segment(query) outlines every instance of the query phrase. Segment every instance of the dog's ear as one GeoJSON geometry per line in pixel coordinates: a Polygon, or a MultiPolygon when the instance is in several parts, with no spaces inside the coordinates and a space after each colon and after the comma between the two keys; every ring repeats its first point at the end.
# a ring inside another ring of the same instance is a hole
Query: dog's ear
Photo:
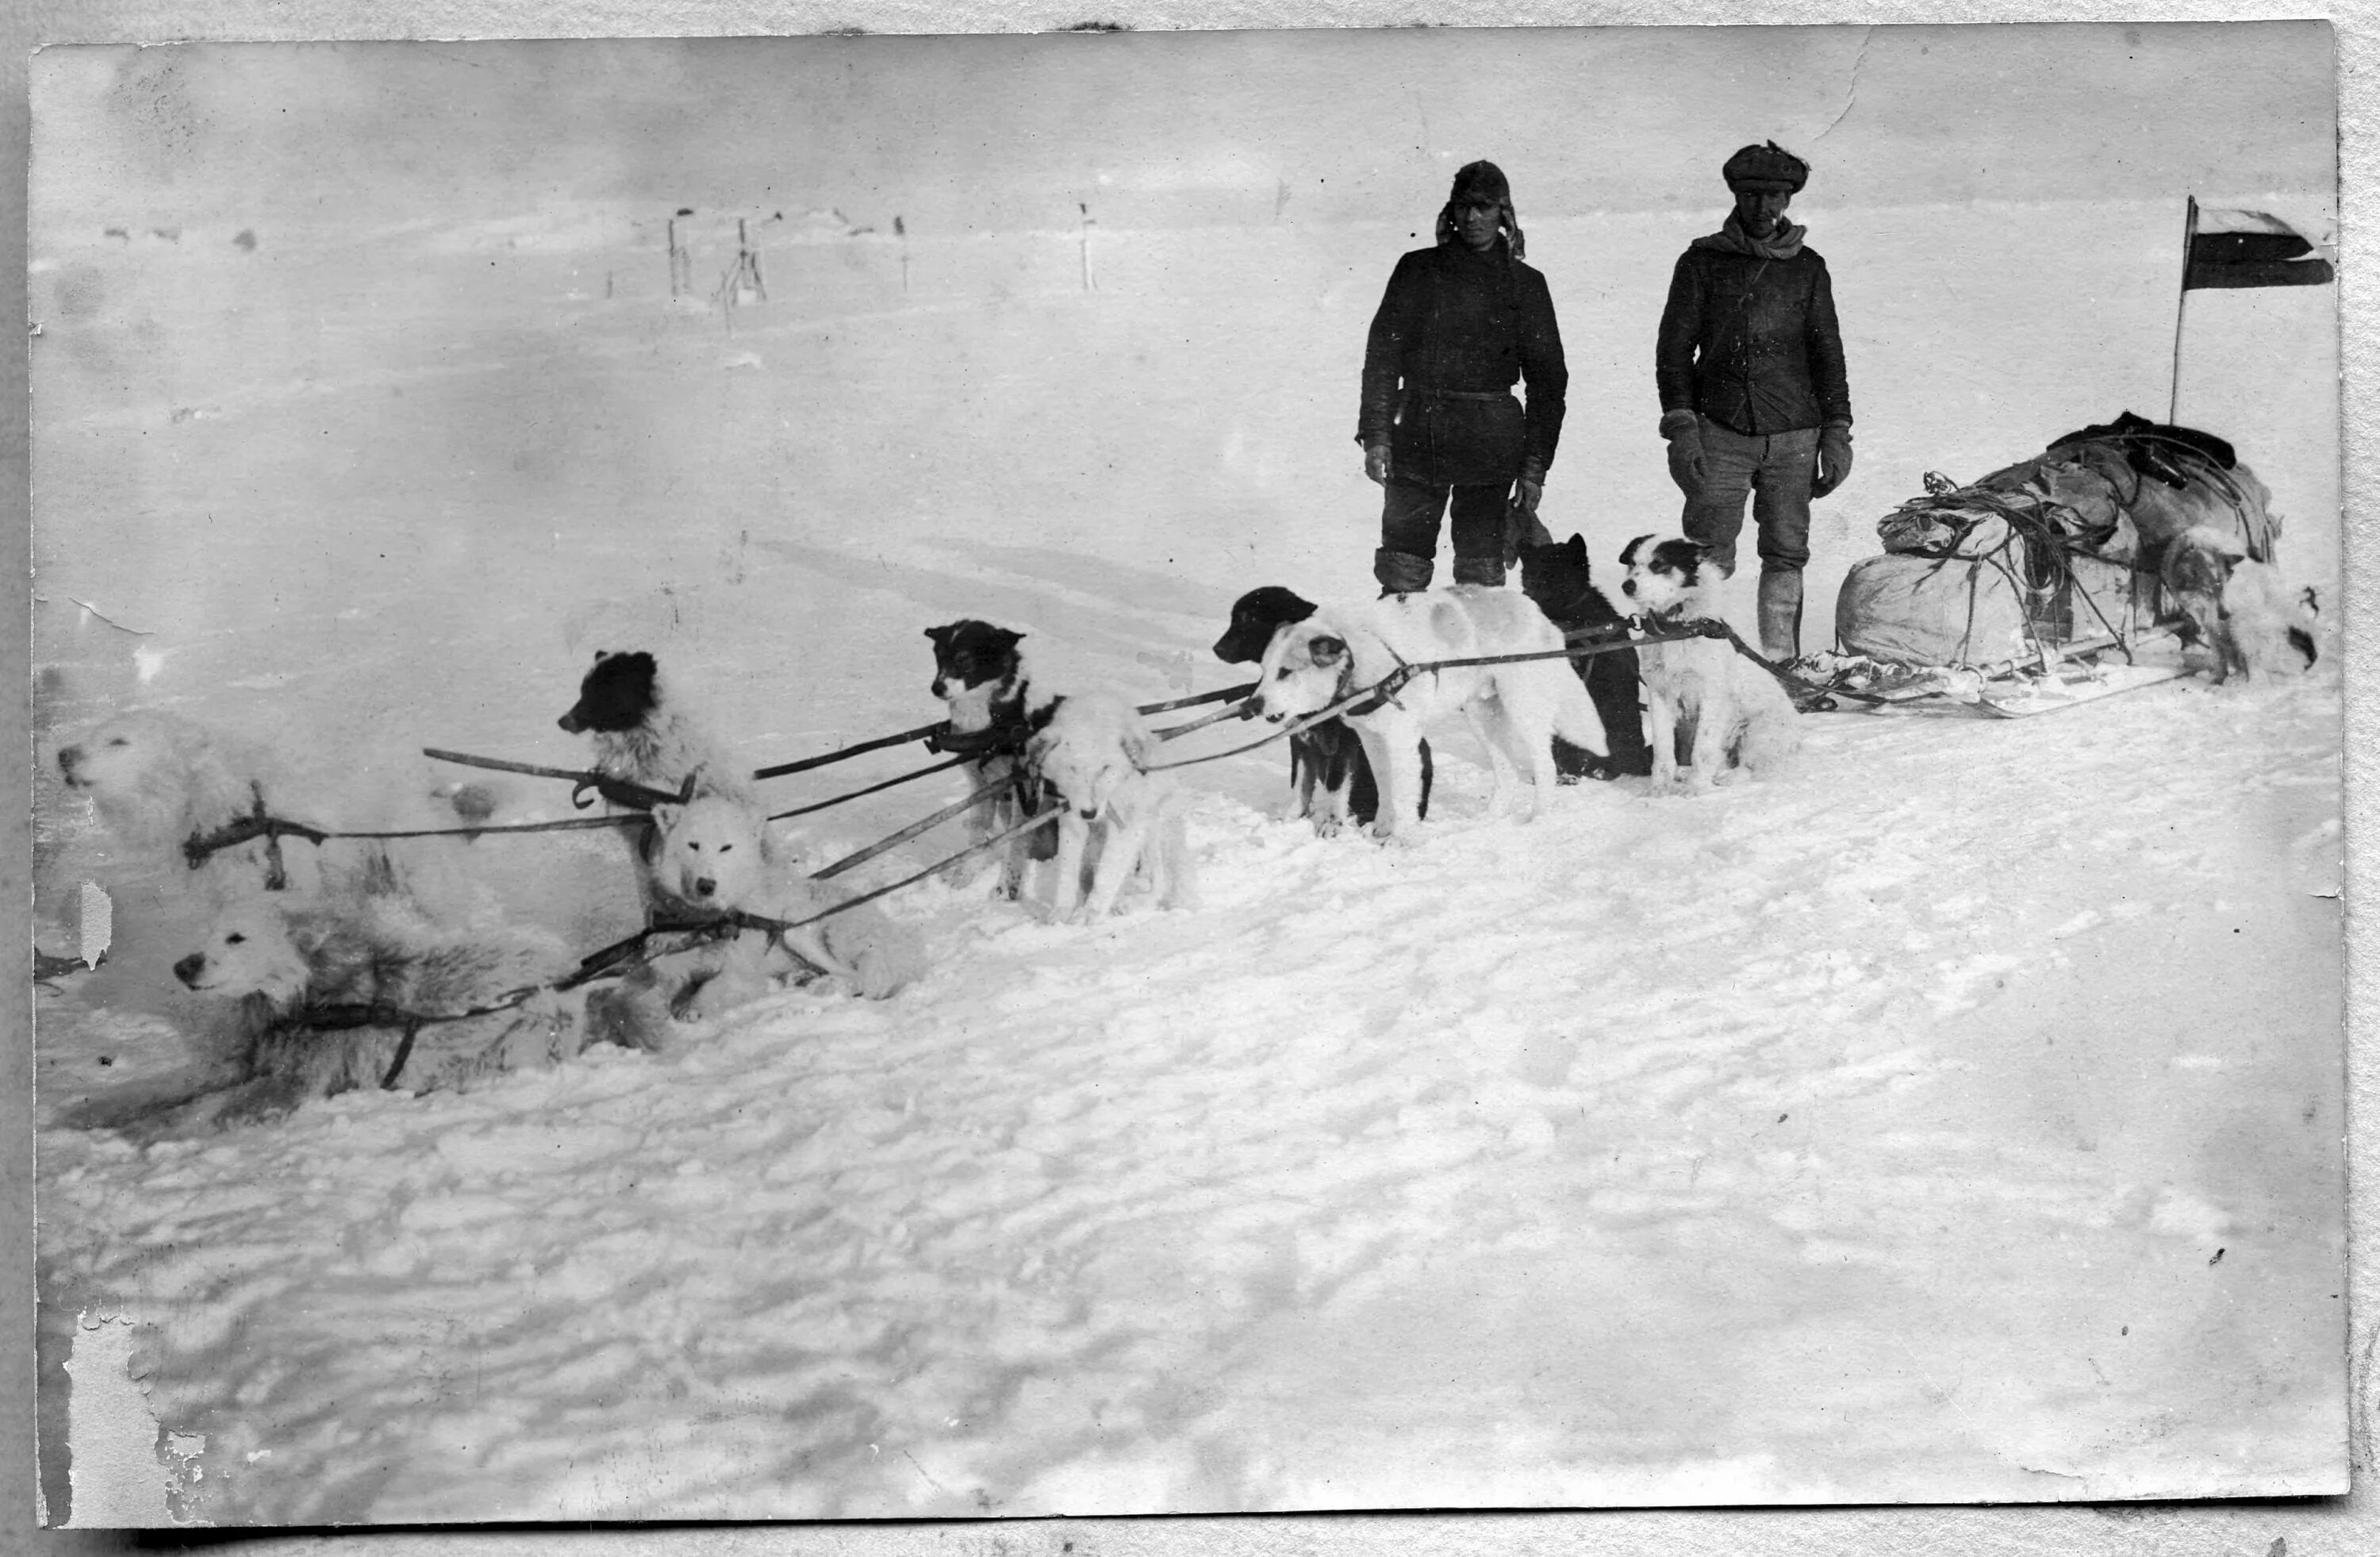
{"type": "Polygon", "coordinates": [[[1348,646],[1342,639],[1328,635],[1318,635],[1309,642],[1309,657],[1316,665],[1336,665],[1345,657],[1348,646]]]}
{"type": "Polygon", "coordinates": [[[654,826],[660,833],[666,833],[674,830],[686,812],[686,805],[674,802],[660,802],[653,806],[650,814],[654,826]]]}
{"type": "Polygon", "coordinates": [[[1124,752],[1135,769],[1144,771],[1160,744],[1155,735],[1144,727],[1127,731],[1121,744],[1124,752]]]}
{"type": "Polygon", "coordinates": [[[1587,549],[1582,533],[1575,532],[1560,546],[1565,559],[1585,568],[1589,564],[1587,549]]]}
{"type": "Polygon", "coordinates": [[[269,927],[276,918],[280,930],[301,956],[311,957],[330,941],[338,928],[337,917],[329,912],[301,913],[283,912],[264,919],[263,924],[269,927]]]}
{"type": "Polygon", "coordinates": [[[1623,568],[1636,566],[1640,554],[1655,538],[1648,534],[1635,537],[1625,545],[1620,554],[1619,560],[1623,568]]]}
{"type": "Polygon", "coordinates": [[[955,625],[943,625],[924,629],[923,635],[932,640],[938,648],[946,648],[951,637],[955,629],[955,625]]]}

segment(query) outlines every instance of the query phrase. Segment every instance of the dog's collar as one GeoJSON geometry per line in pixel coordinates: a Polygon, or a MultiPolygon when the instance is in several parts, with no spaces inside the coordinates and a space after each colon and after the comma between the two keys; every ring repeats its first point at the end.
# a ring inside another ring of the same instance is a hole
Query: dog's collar
{"type": "MultiPolygon", "coordinates": [[[[1342,711],[1343,715],[1364,716],[1376,712],[1385,705],[1393,704],[1401,709],[1404,707],[1392,691],[1382,691],[1359,704],[1342,711]]],[[[1342,671],[1332,700],[1336,702],[1349,695],[1350,686],[1354,675],[1354,666],[1351,649],[1342,671]]],[[[1382,646],[1396,663],[1398,670],[1409,672],[1411,667],[1396,651],[1383,640],[1382,646]]]]}
{"type": "Polygon", "coordinates": [[[925,741],[930,751],[974,759],[1001,755],[1020,755],[1038,726],[1021,701],[1002,707],[982,730],[965,732],[953,731],[946,725],[925,741]]]}

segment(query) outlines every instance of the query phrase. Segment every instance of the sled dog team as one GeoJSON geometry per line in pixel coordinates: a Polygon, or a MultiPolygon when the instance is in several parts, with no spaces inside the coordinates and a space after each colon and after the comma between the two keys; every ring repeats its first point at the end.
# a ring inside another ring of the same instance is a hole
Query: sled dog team
{"type": "MultiPolygon", "coordinates": [[[[370,1085],[434,1091],[573,1057],[591,1041],[666,1050],[677,1022],[711,1019],[784,983],[827,979],[866,999],[889,998],[926,974],[923,936],[844,888],[808,876],[771,821],[747,769],[708,731],[648,652],[599,652],[559,727],[589,737],[602,779],[677,797],[625,827],[649,924],[697,922],[739,913],[784,923],[840,910],[792,930],[746,928],[650,956],[616,981],[558,989],[578,963],[552,936],[504,921],[491,892],[469,877],[461,835],[306,843],[242,834],[237,824],[261,813],[346,833],[484,823],[496,803],[480,785],[359,787],[165,712],[123,713],[57,753],[63,777],[131,854],[178,863],[190,838],[230,838],[196,865],[218,913],[202,943],[173,966],[185,987],[232,1001],[231,1071],[199,1094],[91,1120],[152,1137],[281,1115],[309,1098],[370,1085]]],[[[1277,587],[1243,595],[1215,653],[1258,667],[1249,712],[1279,726],[1347,705],[1291,736],[1295,809],[1325,835],[1367,820],[1382,840],[1409,840],[1429,805],[1434,766],[1425,730],[1460,713],[1488,753],[1495,783],[1489,808],[1532,817],[1558,780],[1558,754],[1585,753],[1585,772],[1647,745],[1653,789],[1694,791],[1771,771],[1800,745],[1795,706],[1767,670],[1718,639],[1645,641],[1592,659],[1523,658],[1427,671],[1387,695],[1357,696],[1412,664],[1559,653],[1564,632],[1528,592],[1463,585],[1324,608],[1277,587]],[[1621,694],[1598,659],[1635,662],[1621,694]]],[[[978,845],[1052,808],[1056,823],[1014,833],[995,859],[961,860],[949,874],[965,882],[996,864],[1000,899],[1022,898],[1033,863],[1048,861],[1050,916],[1070,921],[1107,916],[1136,880],[1166,908],[1197,904],[1181,785],[1159,762],[1160,738],[1131,703],[1106,690],[1059,692],[1034,686],[1015,631],[970,618],[928,629],[948,733],[972,790],[990,790],[966,819],[978,845]]],[[[1621,596],[1651,626],[1715,614],[1704,546],[1646,535],[1625,548],[1621,596]]],[[[2206,580],[2182,570],[2172,582],[2227,671],[2268,654],[2255,623],[2288,619],[2289,602],[2263,614],[2216,555],[2206,580]]],[[[1584,589],[1585,553],[1574,537],[1565,556],[1584,589]]]]}

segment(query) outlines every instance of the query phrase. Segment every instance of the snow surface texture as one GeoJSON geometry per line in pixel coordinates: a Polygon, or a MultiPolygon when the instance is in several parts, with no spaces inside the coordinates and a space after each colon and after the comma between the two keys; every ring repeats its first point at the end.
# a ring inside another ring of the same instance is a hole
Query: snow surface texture
{"type": "MultiPolygon", "coordinates": [[[[44,946],[70,948],[80,881],[115,894],[116,953],[40,1007],[44,1409],[79,1311],[134,1317],[152,1408],[190,1441],[176,1513],[223,1523],[1073,1513],[1333,1507],[2076,1498],[2318,1491],[2341,1475],[2338,693],[2335,678],[2213,691],[2192,680],[2024,724],[1824,716],[1782,779],[1683,802],[1626,784],[1564,790],[1534,825],[1486,818],[1483,755],[1444,730],[1433,834],[1395,853],[1279,819],[1287,766],[1277,748],[1185,774],[1205,908],[1064,929],[935,883],[891,900],[929,936],[933,973],[890,1004],[788,991],[699,1030],[670,1059],[612,1051],[466,1097],[346,1096],[272,1128],[147,1150],[55,1125],[79,1100],[185,1067],[204,1014],[163,971],[191,942],[185,882],[129,871],[55,781],[55,745],[112,707],[148,701],[273,739],[384,752],[433,744],[568,767],[586,752],[553,727],[594,648],[653,649],[759,763],[933,719],[925,626],[970,614],[1027,627],[1041,672],[1154,700],[1240,679],[1205,652],[1241,589],[1274,581],[1322,599],[1366,593],[1376,503],[1348,441],[1362,327],[1402,235],[1378,228],[1287,251],[1210,234],[1111,245],[1086,296],[1066,241],[919,250],[906,298],[883,249],[773,259],[766,308],[669,310],[653,248],[480,249],[395,262],[200,242],[38,253],[37,878],[44,946]],[[1293,303],[1237,310],[1257,274],[1293,303]]],[[[1859,474],[1822,512],[1811,617],[1925,468],[1967,479],[2152,395],[2163,359],[2092,376],[2107,335],[2170,304],[2101,287],[2072,331],[1911,353],[1904,313],[1943,304],[1925,212],[1897,211],[1813,229],[1837,268],[1864,419],[1859,474]],[[1895,285],[1860,286],[1860,254],[1891,256],[1895,285]]],[[[1675,515],[1647,419],[1649,312],[1689,219],[1536,225],[1578,378],[1547,521],[1585,531],[1607,582],[1621,541],[1675,515]]],[[[635,894],[616,840],[540,838],[473,845],[514,908],[590,947],[627,928],[635,894]]],[[[2335,577],[2334,470],[2255,427],[2245,394],[2223,432],[2274,485],[2297,572],[2335,577]]],[[[814,862],[877,838],[957,792],[938,778],[805,822],[814,862]]],[[[790,806],[918,765],[915,748],[770,785],[790,806]]],[[[561,785],[515,780],[509,815],[562,815],[561,785]]],[[[2324,335],[2256,298],[2262,343],[2324,335]]],[[[887,881],[954,845],[931,838],[862,872],[887,881]]]]}

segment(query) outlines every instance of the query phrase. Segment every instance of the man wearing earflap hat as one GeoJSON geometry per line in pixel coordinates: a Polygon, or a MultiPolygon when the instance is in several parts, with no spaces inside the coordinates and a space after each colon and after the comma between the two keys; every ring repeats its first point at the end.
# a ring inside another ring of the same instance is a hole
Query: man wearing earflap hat
{"type": "Polygon", "coordinates": [[[1731,573],[1747,495],[1752,496],[1759,560],[1758,627],[1765,652],[1780,660],[1797,656],[1812,500],[1840,487],[1852,468],[1852,416],[1844,358],[1828,266],[1783,213],[1810,174],[1809,164],[1772,141],[1738,150],[1721,169],[1736,202],[1718,233],[1694,239],[1677,263],[1657,340],[1657,378],[1670,471],[1685,496],[1682,528],[1731,573]]]}
{"type": "Polygon", "coordinates": [[[1356,441],[1364,447],[1366,475],[1384,487],[1382,537],[1374,569],[1384,593],[1415,591],[1429,586],[1441,521],[1451,505],[1454,582],[1500,585],[1513,553],[1509,534],[1530,529],[1563,420],[1567,373],[1548,290],[1541,273],[1522,262],[1524,244],[1504,174],[1483,160],[1461,167],[1438,219],[1434,247],[1405,253],[1398,262],[1368,334],[1356,441]],[[1525,384],[1526,408],[1512,394],[1516,381],[1525,384]]]}

